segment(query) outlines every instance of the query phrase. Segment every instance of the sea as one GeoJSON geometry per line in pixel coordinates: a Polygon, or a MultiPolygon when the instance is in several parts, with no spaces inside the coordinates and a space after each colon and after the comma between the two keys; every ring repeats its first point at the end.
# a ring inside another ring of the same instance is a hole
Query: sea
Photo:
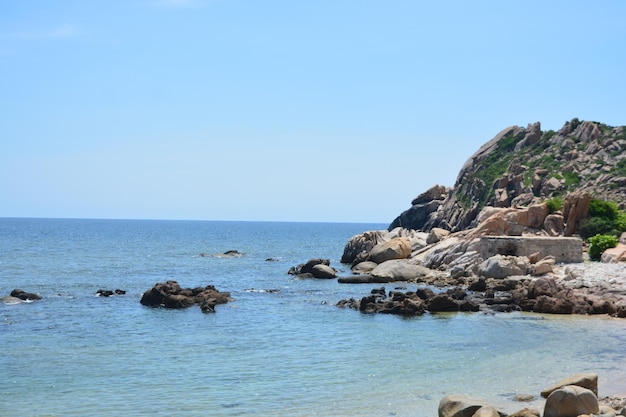
{"type": "MultiPolygon", "coordinates": [[[[2,218],[0,222],[0,297],[17,288],[42,295],[41,301],[13,304],[0,303],[0,416],[286,416],[437,416],[438,403],[446,395],[464,395],[484,399],[508,413],[527,407],[542,408],[539,391],[574,373],[598,373],[600,396],[626,393],[626,320],[607,317],[554,316],[519,313],[446,313],[407,318],[389,315],[370,315],[335,306],[340,299],[362,297],[381,284],[339,284],[336,279],[299,279],[286,272],[311,258],[328,258],[341,277],[350,274],[349,266],[339,262],[348,238],[365,231],[385,229],[387,224],[2,218]],[[232,300],[207,315],[196,306],[178,311],[140,305],[141,295],[156,283],[174,279],[183,287],[214,285],[219,291],[231,292],[232,300]],[[96,296],[98,289],[125,290],[126,294],[109,297],[96,296]],[[529,402],[515,402],[517,394],[537,396],[529,402]],[[236,249],[242,257],[212,257],[236,249]]],[[[385,284],[386,289],[415,290],[418,284],[385,284]]]]}

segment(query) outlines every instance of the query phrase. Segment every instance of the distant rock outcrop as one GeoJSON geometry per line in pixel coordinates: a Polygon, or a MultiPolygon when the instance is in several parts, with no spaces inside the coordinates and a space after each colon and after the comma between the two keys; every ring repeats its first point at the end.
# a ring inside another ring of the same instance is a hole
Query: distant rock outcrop
{"type": "MultiPolygon", "coordinates": [[[[540,123],[529,124],[526,128],[515,126],[504,129],[472,155],[462,167],[452,188],[436,185],[414,199],[410,207],[389,224],[389,230],[399,227],[427,232],[434,228],[440,228],[454,232],[477,226],[477,217],[484,207],[515,207],[528,206],[553,197],[577,194],[616,202],[623,207],[626,202],[626,135],[625,126],[613,127],[600,123],[573,119],[565,124],[559,131],[542,131],[540,123]]],[[[576,226],[576,220],[585,214],[585,201],[576,200],[565,206],[563,212],[566,226],[564,235],[571,236],[576,226]]],[[[559,233],[559,222],[552,217],[549,229],[554,233],[559,233]]]]}

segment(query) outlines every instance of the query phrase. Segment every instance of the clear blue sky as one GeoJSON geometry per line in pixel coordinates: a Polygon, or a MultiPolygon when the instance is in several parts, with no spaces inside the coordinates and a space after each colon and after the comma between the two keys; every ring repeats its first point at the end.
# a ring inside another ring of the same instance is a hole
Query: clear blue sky
{"type": "Polygon", "coordinates": [[[435,184],[452,185],[462,164],[481,145],[507,126],[541,122],[544,129],[557,129],[574,117],[617,125],[626,125],[626,2],[619,0],[596,1],[548,1],[284,0],[54,0],[2,0],[0,10],[0,216],[45,217],[390,222],[420,193],[435,184]]]}

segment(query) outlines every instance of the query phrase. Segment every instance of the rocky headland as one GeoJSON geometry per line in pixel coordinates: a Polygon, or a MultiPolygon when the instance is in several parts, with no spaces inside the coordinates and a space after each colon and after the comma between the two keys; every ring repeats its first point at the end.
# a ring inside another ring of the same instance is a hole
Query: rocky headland
{"type": "Polygon", "coordinates": [[[579,236],[579,230],[590,223],[590,207],[595,200],[609,201],[622,212],[626,206],[626,134],[624,128],[573,119],[557,131],[542,131],[539,123],[530,124],[527,128],[514,126],[504,129],[472,155],[462,167],[452,188],[436,185],[417,196],[409,208],[392,221],[387,230],[367,231],[351,238],[345,246],[341,262],[351,265],[352,275],[338,278],[342,283],[386,283],[409,282],[424,284],[418,291],[389,291],[381,287],[357,299],[340,300],[338,306],[356,308],[361,311],[411,315],[440,311],[522,311],[564,314],[606,314],[626,318],[626,233],[622,237],[617,247],[606,251],[601,262],[588,262],[588,242],[579,236]]]}

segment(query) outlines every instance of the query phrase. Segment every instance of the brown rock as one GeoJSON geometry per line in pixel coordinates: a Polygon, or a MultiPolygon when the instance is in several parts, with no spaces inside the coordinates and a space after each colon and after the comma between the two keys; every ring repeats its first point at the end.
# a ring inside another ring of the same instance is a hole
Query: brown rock
{"type": "Polygon", "coordinates": [[[508,415],[508,417],[540,417],[540,411],[535,409],[524,408],[524,409],[518,411],[512,414],[508,415]]]}
{"type": "Polygon", "coordinates": [[[585,218],[588,214],[589,206],[591,199],[590,194],[582,191],[578,191],[567,195],[563,204],[563,215],[566,220],[566,224],[564,232],[564,236],[572,236],[579,220],[585,218]]]}
{"type": "Polygon", "coordinates": [[[490,404],[483,400],[474,399],[469,397],[457,395],[450,395],[443,397],[439,404],[438,411],[438,417],[473,417],[474,413],[482,407],[490,407],[490,404]]]}
{"type": "Polygon", "coordinates": [[[410,256],[412,249],[410,240],[406,237],[400,237],[375,245],[370,252],[369,260],[378,264],[382,263],[389,260],[400,259],[404,259],[410,256]]]}
{"type": "Polygon", "coordinates": [[[336,276],[336,272],[333,268],[328,265],[320,264],[313,266],[311,274],[316,278],[327,279],[335,278],[336,276]]]}
{"type": "Polygon", "coordinates": [[[473,416],[471,417],[500,417],[500,415],[496,409],[492,406],[484,406],[480,408],[473,414],[473,416]]]}
{"type": "Polygon", "coordinates": [[[563,216],[559,214],[549,214],[544,221],[544,228],[548,233],[549,235],[554,236],[559,236],[564,234],[565,226],[565,221],[563,216]]]}
{"type": "Polygon", "coordinates": [[[541,393],[541,397],[547,398],[550,394],[556,390],[565,386],[572,385],[579,386],[591,390],[596,396],[598,393],[598,375],[594,373],[585,373],[583,374],[579,374],[573,375],[560,381],[548,388],[544,389],[541,393]]]}
{"type": "Polygon", "coordinates": [[[530,206],[527,210],[528,213],[526,226],[532,228],[539,228],[544,225],[545,220],[549,213],[549,209],[545,203],[530,206]]]}
{"type": "Polygon", "coordinates": [[[534,299],[540,296],[545,296],[552,297],[560,290],[557,286],[556,281],[552,278],[543,277],[531,281],[528,288],[528,293],[527,297],[530,299],[534,299]]]}
{"type": "Polygon", "coordinates": [[[543,417],[574,417],[586,414],[599,413],[599,405],[597,397],[591,390],[579,386],[569,385],[556,390],[549,395],[546,401],[544,409],[543,417]]]}

